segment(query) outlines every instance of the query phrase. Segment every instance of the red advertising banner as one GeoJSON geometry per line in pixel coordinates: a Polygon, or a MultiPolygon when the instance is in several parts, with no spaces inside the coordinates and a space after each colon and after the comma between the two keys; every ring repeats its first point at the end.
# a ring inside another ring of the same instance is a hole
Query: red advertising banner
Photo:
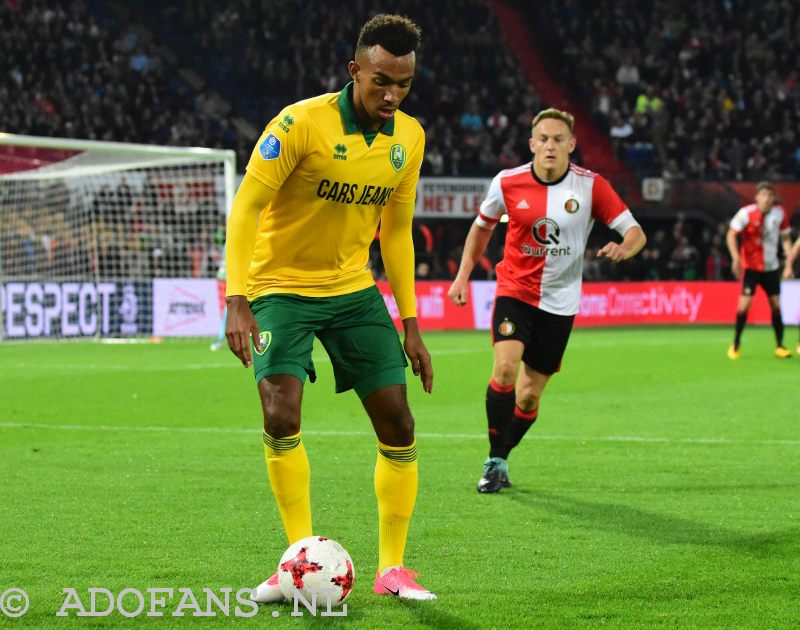
{"type": "MultiPolygon", "coordinates": [[[[447,296],[447,291],[451,282],[423,281],[416,283],[416,292],[417,314],[419,325],[422,330],[471,330],[475,328],[473,313],[470,308],[454,306],[447,296]]],[[[401,322],[395,299],[392,293],[388,282],[380,280],[377,284],[383,296],[390,314],[398,329],[402,328],[401,322]]]]}
{"type": "MultiPolygon", "coordinates": [[[[624,283],[584,283],[583,287],[580,312],[575,321],[575,326],[636,325],[661,324],[712,324],[733,322],[741,286],[738,282],[628,282],[624,283]]],[[[749,323],[770,323],[770,314],[766,296],[756,295],[749,316],[749,323]]]]}
{"type": "MultiPolygon", "coordinates": [[[[675,282],[662,282],[584,283],[580,311],[575,321],[575,326],[602,326],[684,324],[733,324],[741,286],[739,282],[675,282]]],[[[418,319],[423,330],[459,330],[488,329],[491,325],[495,283],[487,281],[470,282],[470,304],[465,307],[457,307],[446,297],[450,282],[421,281],[416,283],[418,319]]],[[[782,283],[781,297],[783,320],[786,325],[800,323],[800,280],[789,280],[782,283]]],[[[748,320],[752,324],[770,324],[770,312],[767,300],[760,288],[753,301],[748,320]]],[[[400,322],[396,304],[387,282],[377,282],[390,313],[399,328],[400,322]]]]}

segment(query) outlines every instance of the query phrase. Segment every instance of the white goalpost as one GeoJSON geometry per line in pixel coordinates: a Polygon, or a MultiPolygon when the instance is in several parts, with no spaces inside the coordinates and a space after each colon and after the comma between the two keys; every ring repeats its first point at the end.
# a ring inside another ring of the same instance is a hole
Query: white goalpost
{"type": "Polygon", "coordinates": [[[235,152],[227,150],[185,148],[37,137],[0,133],[0,339],[103,337],[197,336],[215,334],[220,319],[219,288],[215,278],[224,247],[224,227],[235,189],[235,152]]]}

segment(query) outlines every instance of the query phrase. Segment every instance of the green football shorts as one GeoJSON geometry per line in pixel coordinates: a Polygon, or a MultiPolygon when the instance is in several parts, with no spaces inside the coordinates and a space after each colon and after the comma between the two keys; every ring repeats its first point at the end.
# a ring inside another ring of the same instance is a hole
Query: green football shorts
{"type": "Polygon", "coordinates": [[[353,388],[362,400],[379,389],[390,385],[406,384],[405,369],[407,362],[398,335],[379,290],[375,286],[340,296],[317,298],[305,297],[292,294],[271,294],[257,298],[249,304],[258,324],[263,354],[253,351],[254,369],[256,382],[270,375],[283,374],[293,375],[304,382],[307,375],[313,383],[317,378],[311,355],[314,337],[320,340],[332,362],[337,394],[353,388]]]}

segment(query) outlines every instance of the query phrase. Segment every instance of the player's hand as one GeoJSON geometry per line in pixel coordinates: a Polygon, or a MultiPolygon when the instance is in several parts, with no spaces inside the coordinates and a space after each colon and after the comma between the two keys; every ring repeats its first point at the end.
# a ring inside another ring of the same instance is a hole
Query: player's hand
{"type": "Polygon", "coordinates": [[[790,279],[794,278],[793,267],[787,264],[784,266],[784,270],[782,275],[784,279],[790,279]]]}
{"type": "Polygon", "coordinates": [[[250,343],[251,336],[258,352],[262,352],[259,335],[259,329],[245,296],[228,296],[227,301],[228,313],[226,327],[226,338],[230,349],[239,359],[245,368],[253,364],[250,343]]]}
{"type": "Polygon", "coordinates": [[[741,275],[741,260],[738,258],[731,260],[731,271],[734,277],[738,280],[741,275]]]}
{"type": "Polygon", "coordinates": [[[626,255],[624,250],[619,243],[614,242],[610,242],[598,251],[597,256],[599,258],[607,258],[613,262],[617,263],[626,259],[626,255]]]}
{"type": "Polygon", "coordinates": [[[403,347],[406,354],[410,362],[414,375],[419,376],[422,382],[423,390],[427,393],[432,393],[433,377],[433,371],[431,357],[420,335],[416,318],[406,318],[403,321],[405,331],[403,347]]]}
{"type": "Polygon", "coordinates": [[[450,287],[447,294],[453,304],[459,306],[463,306],[467,304],[469,289],[468,281],[461,280],[457,278],[450,287]]]}

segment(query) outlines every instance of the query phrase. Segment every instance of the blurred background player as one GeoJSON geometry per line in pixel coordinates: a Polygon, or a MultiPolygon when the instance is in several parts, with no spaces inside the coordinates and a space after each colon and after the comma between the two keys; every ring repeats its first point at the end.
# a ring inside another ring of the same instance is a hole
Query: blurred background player
{"type": "Polygon", "coordinates": [[[622,243],[608,242],[597,254],[616,263],[636,255],[646,244],[645,234],[627,207],[604,177],[570,163],[570,154],[575,150],[574,119],[570,113],[549,108],[536,114],[529,143],[533,161],[501,172],[493,178],[489,191],[467,236],[459,271],[447,294],[456,305],[467,304],[470,274],[488,245],[492,232],[502,215],[508,214],[508,227],[503,260],[497,267],[497,282],[492,325],[494,365],[486,396],[490,452],[477,488],[480,493],[495,493],[510,485],[506,458],[537,419],[542,393],[551,375],[559,370],[575,316],[579,309],[585,244],[595,220],[600,220],[623,236],[622,243]]]}
{"type": "MultiPolygon", "coordinates": [[[[265,451],[269,478],[289,544],[313,534],[310,501],[310,469],[301,435],[301,404],[305,378],[316,379],[311,353],[315,336],[321,341],[332,361],[337,392],[355,389],[371,420],[378,439],[374,484],[378,505],[379,557],[373,592],[407,599],[430,600],[436,596],[415,581],[417,575],[402,565],[408,528],[417,495],[418,475],[414,423],[406,398],[405,351],[426,392],[431,392],[433,377],[430,356],[419,333],[416,316],[412,224],[417,183],[424,150],[424,131],[415,119],[397,110],[411,88],[421,30],[406,17],[379,14],[362,26],[353,61],[347,66],[352,80],[340,93],[329,93],[288,106],[268,124],[250,158],[246,174],[234,200],[228,228],[227,264],[228,344],[245,367],[253,365],[263,410],[265,451]],[[397,302],[405,333],[403,347],[369,267],[369,250],[380,221],[381,250],[387,276],[397,302]]],[[[256,588],[256,602],[283,601],[276,573],[256,588]]]]}
{"type": "Polygon", "coordinates": [[[731,269],[735,277],[742,280],[742,288],[737,307],[734,340],[727,350],[727,357],[733,360],[739,359],[741,338],[756,289],[760,285],[767,296],[771,312],[771,321],[776,341],[775,358],[790,358],[793,354],[783,346],[783,325],[780,304],[780,292],[781,274],[778,256],[779,240],[782,245],[787,262],[791,257],[790,227],[787,214],[783,207],[775,204],[776,198],[771,182],[763,181],[756,185],[755,202],[739,209],[731,221],[726,237],[726,244],[731,257],[731,269]],[[736,240],[741,236],[741,250],[736,240]]]}
{"type": "MultiPolygon", "coordinates": [[[[226,340],[227,305],[225,304],[222,312],[220,328],[217,336],[210,346],[210,351],[216,351],[220,349],[226,340]]],[[[217,273],[217,280],[224,286],[226,282],[225,248],[223,245],[222,258],[217,273]]]]}
{"type": "MultiPolygon", "coordinates": [[[[784,278],[789,279],[794,278],[794,266],[796,262],[800,257],[800,237],[798,237],[794,243],[786,259],[783,276],[784,278]]],[[[798,339],[798,344],[795,351],[800,355],[800,335],[798,339]]],[[[798,325],[798,331],[800,334],[800,322],[798,325]]]]}

